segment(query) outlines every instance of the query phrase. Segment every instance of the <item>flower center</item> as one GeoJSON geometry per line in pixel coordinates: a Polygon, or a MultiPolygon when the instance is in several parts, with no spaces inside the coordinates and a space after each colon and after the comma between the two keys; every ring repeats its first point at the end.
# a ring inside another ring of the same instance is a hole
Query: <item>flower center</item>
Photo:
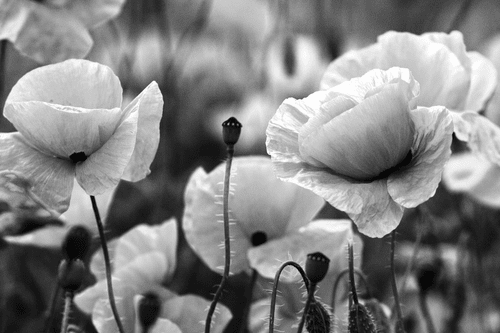
{"type": "Polygon", "coordinates": [[[78,162],[82,162],[86,160],[87,158],[86,154],[83,152],[76,152],[72,154],[69,157],[72,162],[76,164],[78,162]]]}
{"type": "Polygon", "coordinates": [[[410,150],[404,159],[400,162],[394,166],[388,169],[381,172],[376,178],[377,179],[387,178],[389,175],[399,170],[408,165],[411,161],[413,157],[411,150],[410,150]]]}
{"type": "Polygon", "coordinates": [[[264,244],[266,241],[267,243],[267,236],[265,232],[261,231],[256,231],[258,232],[253,233],[251,237],[251,242],[253,246],[258,246],[264,244]]]}

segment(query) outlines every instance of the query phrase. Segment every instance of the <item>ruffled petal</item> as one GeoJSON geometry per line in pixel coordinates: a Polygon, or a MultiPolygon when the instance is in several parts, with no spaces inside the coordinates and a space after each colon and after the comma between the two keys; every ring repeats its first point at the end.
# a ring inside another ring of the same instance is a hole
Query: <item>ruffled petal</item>
{"type": "MultiPolygon", "coordinates": [[[[185,205],[182,223],[183,229],[187,240],[189,244],[203,261],[213,270],[219,272],[224,268],[224,242],[222,194],[222,185],[216,183],[211,181],[205,171],[200,167],[194,171],[189,180],[186,187],[184,197],[185,205]]],[[[251,243],[242,230],[238,223],[230,223],[229,227],[231,238],[235,240],[231,242],[231,250],[234,254],[231,258],[231,273],[237,273],[249,269],[248,262],[246,256],[247,250],[251,247],[251,243]]],[[[230,210],[230,219],[234,220],[230,210]]]]}
{"type": "Polygon", "coordinates": [[[56,9],[34,1],[20,0],[7,0],[2,2],[0,10],[0,39],[9,39],[21,53],[42,64],[55,63],[72,58],[83,58],[90,51],[93,41],[86,27],[70,13],[63,9],[56,9]]]}
{"type": "Polygon", "coordinates": [[[138,116],[138,112],[132,112],[118,127],[109,140],[98,150],[92,154],[84,161],[76,163],[76,178],[81,187],[90,195],[99,195],[116,186],[120,180],[133,152],[136,140],[138,116]]]}
{"type": "Polygon", "coordinates": [[[343,113],[320,127],[301,142],[299,142],[301,155],[308,161],[312,159],[319,162],[319,167],[324,166],[339,174],[358,180],[370,180],[403,161],[410,151],[413,139],[414,128],[410,119],[408,102],[403,90],[407,83],[401,82],[386,85],[379,93],[369,97],[352,109],[343,113]]]}
{"type": "Polygon", "coordinates": [[[454,130],[458,139],[466,142],[471,151],[492,163],[500,166],[500,128],[488,119],[485,117],[475,112],[461,112],[463,113],[450,112],[454,123],[454,130]]]}
{"type": "Polygon", "coordinates": [[[449,191],[459,193],[464,193],[471,197],[482,204],[496,209],[500,208],[500,167],[480,157],[470,153],[463,153],[461,154],[452,156],[446,165],[443,174],[443,182],[449,191]]]}
{"type": "Polygon", "coordinates": [[[30,191],[51,209],[61,213],[67,210],[70,200],[75,170],[72,163],[43,154],[26,143],[26,140],[18,133],[0,133],[0,170],[11,171],[19,174],[25,179],[29,181],[31,185],[30,191]]]}
{"type": "Polygon", "coordinates": [[[174,218],[159,225],[138,225],[119,238],[116,245],[114,255],[114,263],[115,267],[123,267],[138,257],[146,254],[150,252],[158,252],[163,253],[168,269],[165,275],[165,282],[169,282],[168,280],[172,277],[176,267],[177,233],[177,223],[174,218]]]}
{"type": "Polygon", "coordinates": [[[73,153],[84,152],[87,157],[103,146],[116,129],[122,116],[122,112],[119,108],[111,109],[86,109],[71,107],[64,107],[60,105],[34,101],[32,102],[9,102],[5,104],[4,114],[7,119],[12,122],[18,131],[26,138],[30,145],[47,154],[68,160],[73,153]]]}
{"type": "Polygon", "coordinates": [[[472,111],[480,111],[484,109],[486,104],[492,96],[497,86],[498,74],[496,69],[492,62],[479,53],[477,52],[468,52],[468,55],[472,63],[471,83],[464,109],[472,111]]]}
{"type": "Polygon", "coordinates": [[[15,84],[7,98],[6,103],[38,101],[64,106],[91,109],[111,109],[121,107],[122,95],[122,88],[118,78],[109,67],[91,61],[80,59],[72,59],[59,63],[40,67],[31,71],[26,74],[15,84]]]}
{"type": "MultiPolygon", "coordinates": [[[[185,295],[172,298],[163,303],[161,317],[167,318],[179,326],[182,332],[198,332],[203,331],[207,314],[207,310],[210,306],[211,301],[206,300],[198,296],[192,295],[185,295]]],[[[216,308],[210,332],[218,333],[222,333],[232,317],[231,313],[227,307],[219,303],[216,308]]]]}
{"type": "Polygon", "coordinates": [[[460,31],[454,30],[448,34],[444,32],[430,32],[422,34],[421,36],[430,40],[437,43],[445,45],[448,49],[456,55],[460,62],[464,67],[467,71],[471,71],[472,66],[470,56],[469,58],[469,53],[466,52],[466,47],[464,43],[463,35],[460,31]]]}
{"type": "MultiPolygon", "coordinates": [[[[273,279],[281,264],[291,259],[300,262],[305,262],[308,253],[321,252],[330,259],[329,271],[337,270],[339,266],[345,259],[345,251],[348,239],[352,239],[353,233],[350,220],[319,220],[312,222],[296,231],[276,240],[272,240],[260,246],[249,249],[248,255],[250,266],[258,271],[260,275],[266,278],[273,279]]],[[[298,274],[283,274],[279,281],[290,282],[294,282],[299,281],[303,278],[298,274]]]]}
{"type": "Polygon", "coordinates": [[[163,98],[160,90],[156,82],[152,82],[123,110],[126,114],[133,108],[137,108],[139,116],[138,120],[136,141],[134,151],[122,177],[122,179],[133,182],[141,180],[150,173],[150,165],[156,154],[160,138],[159,126],[163,111],[163,98]]]}
{"type": "Polygon", "coordinates": [[[415,125],[415,138],[412,149],[412,162],[406,167],[390,175],[387,182],[387,187],[390,195],[397,203],[407,208],[415,207],[433,196],[440,182],[443,169],[451,154],[451,146],[453,130],[453,121],[447,109],[443,107],[432,107],[430,108],[419,108],[410,112],[413,121],[415,125]]]}

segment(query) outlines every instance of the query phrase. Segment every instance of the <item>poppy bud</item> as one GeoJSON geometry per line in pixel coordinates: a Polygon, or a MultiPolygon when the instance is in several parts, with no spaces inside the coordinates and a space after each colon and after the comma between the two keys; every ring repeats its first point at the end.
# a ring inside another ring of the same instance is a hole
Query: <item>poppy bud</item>
{"type": "Polygon", "coordinates": [[[307,276],[309,280],[313,283],[318,283],[324,278],[328,271],[329,265],[330,260],[324,255],[320,252],[316,252],[307,255],[305,270],[307,276]]]}
{"type": "Polygon", "coordinates": [[[370,298],[363,302],[366,308],[372,316],[375,322],[377,329],[377,333],[387,333],[391,332],[390,319],[390,310],[388,306],[380,302],[374,298],[370,298]]]}
{"type": "Polygon", "coordinates": [[[237,143],[238,140],[241,132],[242,124],[234,117],[230,117],[230,118],[222,123],[223,131],[223,139],[226,145],[231,146],[237,143]]]}
{"type": "Polygon", "coordinates": [[[59,266],[58,273],[58,277],[59,285],[66,291],[76,291],[81,285],[86,272],[85,266],[82,260],[78,259],[74,260],[69,260],[63,259],[59,266]]]}
{"type": "Polygon", "coordinates": [[[307,312],[305,316],[305,323],[307,332],[312,333],[316,333],[331,332],[331,318],[329,313],[322,304],[316,301],[310,302],[310,304],[307,312]]]}
{"type": "Polygon", "coordinates": [[[81,225],[76,225],[71,227],[66,236],[63,242],[62,247],[63,254],[70,260],[79,259],[83,259],[88,251],[91,243],[91,235],[87,228],[81,225]]]}
{"type": "Polygon", "coordinates": [[[145,331],[154,325],[159,316],[161,309],[161,304],[160,300],[156,294],[152,293],[148,293],[142,296],[144,297],[139,301],[138,310],[138,317],[141,324],[145,331]]]}
{"type": "Polygon", "coordinates": [[[348,333],[376,333],[377,331],[374,321],[370,313],[365,306],[359,303],[358,304],[354,303],[351,307],[349,311],[348,320],[348,333]]]}

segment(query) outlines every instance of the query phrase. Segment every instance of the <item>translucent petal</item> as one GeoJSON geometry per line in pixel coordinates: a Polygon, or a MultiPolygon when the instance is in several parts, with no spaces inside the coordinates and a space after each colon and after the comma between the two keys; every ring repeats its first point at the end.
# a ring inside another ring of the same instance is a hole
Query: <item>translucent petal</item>
{"type": "Polygon", "coordinates": [[[102,147],[87,158],[84,162],[80,162],[76,164],[76,178],[81,187],[90,195],[96,195],[101,194],[116,186],[120,180],[133,152],[135,144],[137,130],[138,112],[133,112],[121,123],[111,137],[102,147]]]}
{"type": "Polygon", "coordinates": [[[114,254],[114,263],[115,267],[121,267],[125,266],[139,256],[152,252],[159,252],[164,254],[168,270],[165,277],[167,279],[171,278],[176,268],[177,233],[177,223],[174,218],[159,225],[152,226],[143,224],[135,227],[120,237],[117,242],[114,254]]]}
{"type": "MultiPolygon", "coordinates": [[[[250,266],[258,271],[260,275],[266,278],[273,279],[281,264],[292,258],[296,260],[305,262],[308,253],[321,252],[332,261],[329,266],[330,271],[336,270],[338,274],[338,264],[345,260],[346,248],[348,239],[352,239],[353,233],[350,220],[318,220],[310,223],[297,231],[290,233],[284,237],[270,241],[260,246],[249,249],[248,255],[250,266]]],[[[294,275],[284,274],[280,281],[287,282],[301,281],[302,277],[298,274],[294,275]]]]}
{"type": "Polygon", "coordinates": [[[91,61],[80,59],[71,59],[60,63],[40,67],[31,71],[26,74],[15,84],[7,98],[6,103],[38,101],[64,106],[91,109],[111,109],[121,107],[122,95],[122,90],[120,82],[118,78],[109,67],[91,61]]]}
{"type": "Polygon", "coordinates": [[[96,27],[113,18],[119,14],[126,0],[88,0],[84,2],[80,1],[69,1],[66,7],[69,12],[77,17],[87,27],[92,28],[96,27]]]}
{"type": "Polygon", "coordinates": [[[411,111],[412,120],[415,125],[415,139],[412,149],[413,158],[411,163],[406,167],[389,175],[387,185],[389,193],[394,200],[401,205],[408,208],[415,207],[433,196],[439,184],[444,166],[450,157],[453,128],[453,121],[448,111],[443,107],[432,107],[430,108],[420,108],[411,111]]]}
{"type": "Polygon", "coordinates": [[[133,108],[137,108],[138,112],[138,120],[136,141],[134,151],[122,177],[125,180],[134,182],[142,179],[150,173],[149,167],[155,156],[158,146],[160,138],[159,126],[163,111],[163,97],[156,82],[152,82],[149,86],[144,89],[124,110],[126,114],[133,108]]]}
{"type": "Polygon", "coordinates": [[[85,26],[72,15],[65,10],[58,10],[34,1],[22,0],[7,0],[2,2],[0,10],[0,39],[6,39],[12,42],[16,48],[23,54],[42,64],[55,63],[72,58],[82,58],[89,52],[93,42],[91,37],[85,26]]]}
{"type": "Polygon", "coordinates": [[[318,161],[335,172],[359,180],[371,180],[404,160],[411,148],[413,140],[413,124],[410,120],[408,102],[402,90],[407,83],[394,83],[386,86],[378,93],[366,99],[360,104],[348,111],[341,114],[325,124],[312,133],[301,143],[300,151],[305,160],[313,159],[318,161]]]}
{"type": "MultiPolygon", "coordinates": [[[[192,295],[185,295],[172,298],[163,303],[161,317],[167,318],[179,326],[182,332],[200,332],[204,330],[207,311],[211,302],[198,296],[192,295]]],[[[227,307],[219,303],[217,306],[216,311],[213,317],[213,321],[210,332],[218,333],[222,333],[232,317],[231,313],[227,307]]]]}
{"type": "Polygon", "coordinates": [[[485,105],[490,99],[494,93],[497,86],[498,74],[496,69],[492,62],[479,53],[477,52],[468,52],[468,55],[472,63],[471,85],[468,94],[465,106],[465,110],[478,111],[485,109],[485,105]]]}
{"type": "Polygon", "coordinates": [[[68,207],[73,184],[73,180],[75,171],[72,163],[43,154],[27,144],[25,138],[17,132],[15,133],[0,133],[0,170],[7,170],[17,172],[32,183],[31,191],[49,207],[54,210],[60,213],[64,212],[68,207]]]}
{"type": "Polygon", "coordinates": [[[103,146],[116,129],[122,116],[122,112],[119,108],[111,109],[86,109],[64,106],[42,102],[8,102],[5,107],[4,112],[5,117],[11,121],[18,130],[28,141],[31,145],[44,153],[68,160],[73,153],[84,152],[87,157],[103,146]]]}
{"type": "Polygon", "coordinates": [[[448,190],[452,192],[464,193],[471,197],[482,204],[496,209],[500,208],[500,167],[470,153],[464,153],[452,156],[446,165],[443,174],[443,182],[448,190]]]}

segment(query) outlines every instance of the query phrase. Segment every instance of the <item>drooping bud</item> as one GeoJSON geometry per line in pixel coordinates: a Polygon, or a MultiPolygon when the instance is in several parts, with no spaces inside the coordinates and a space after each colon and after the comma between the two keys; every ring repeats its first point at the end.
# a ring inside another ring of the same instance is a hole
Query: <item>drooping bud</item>
{"type": "Polygon", "coordinates": [[[222,123],[223,131],[223,139],[226,145],[231,146],[237,143],[241,133],[242,124],[234,117],[230,117],[230,118],[222,123]]]}
{"type": "Polygon", "coordinates": [[[139,302],[138,307],[138,318],[141,324],[146,332],[150,327],[154,325],[159,316],[161,309],[161,303],[159,298],[156,294],[152,293],[146,293],[139,302]]]}
{"type": "Polygon", "coordinates": [[[358,304],[354,303],[351,307],[349,311],[348,320],[348,333],[376,333],[377,329],[373,318],[370,313],[363,304],[359,303],[358,304]]]}
{"type": "Polygon", "coordinates": [[[330,260],[326,256],[320,252],[316,252],[307,255],[307,258],[305,267],[305,271],[308,278],[312,283],[317,283],[321,281],[326,275],[328,271],[329,265],[330,260]]]}
{"type": "Polygon", "coordinates": [[[72,260],[63,259],[59,265],[58,274],[58,281],[60,286],[66,291],[71,291],[73,292],[79,289],[83,281],[86,271],[85,266],[82,260],[78,259],[72,260]]]}
{"type": "Polygon", "coordinates": [[[77,259],[84,259],[90,247],[91,241],[91,234],[86,227],[80,225],[76,225],[71,227],[66,236],[63,242],[62,247],[63,254],[70,260],[77,259]]]}
{"type": "Polygon", "coordinates": [[[324,305],[317,301],[314,301],[310,303],[309,307],[305,316],[305,323],[307,332],[312,333],[321,333],[330,332],[332,326],[330,313],[325,309],[324,305]]]}

